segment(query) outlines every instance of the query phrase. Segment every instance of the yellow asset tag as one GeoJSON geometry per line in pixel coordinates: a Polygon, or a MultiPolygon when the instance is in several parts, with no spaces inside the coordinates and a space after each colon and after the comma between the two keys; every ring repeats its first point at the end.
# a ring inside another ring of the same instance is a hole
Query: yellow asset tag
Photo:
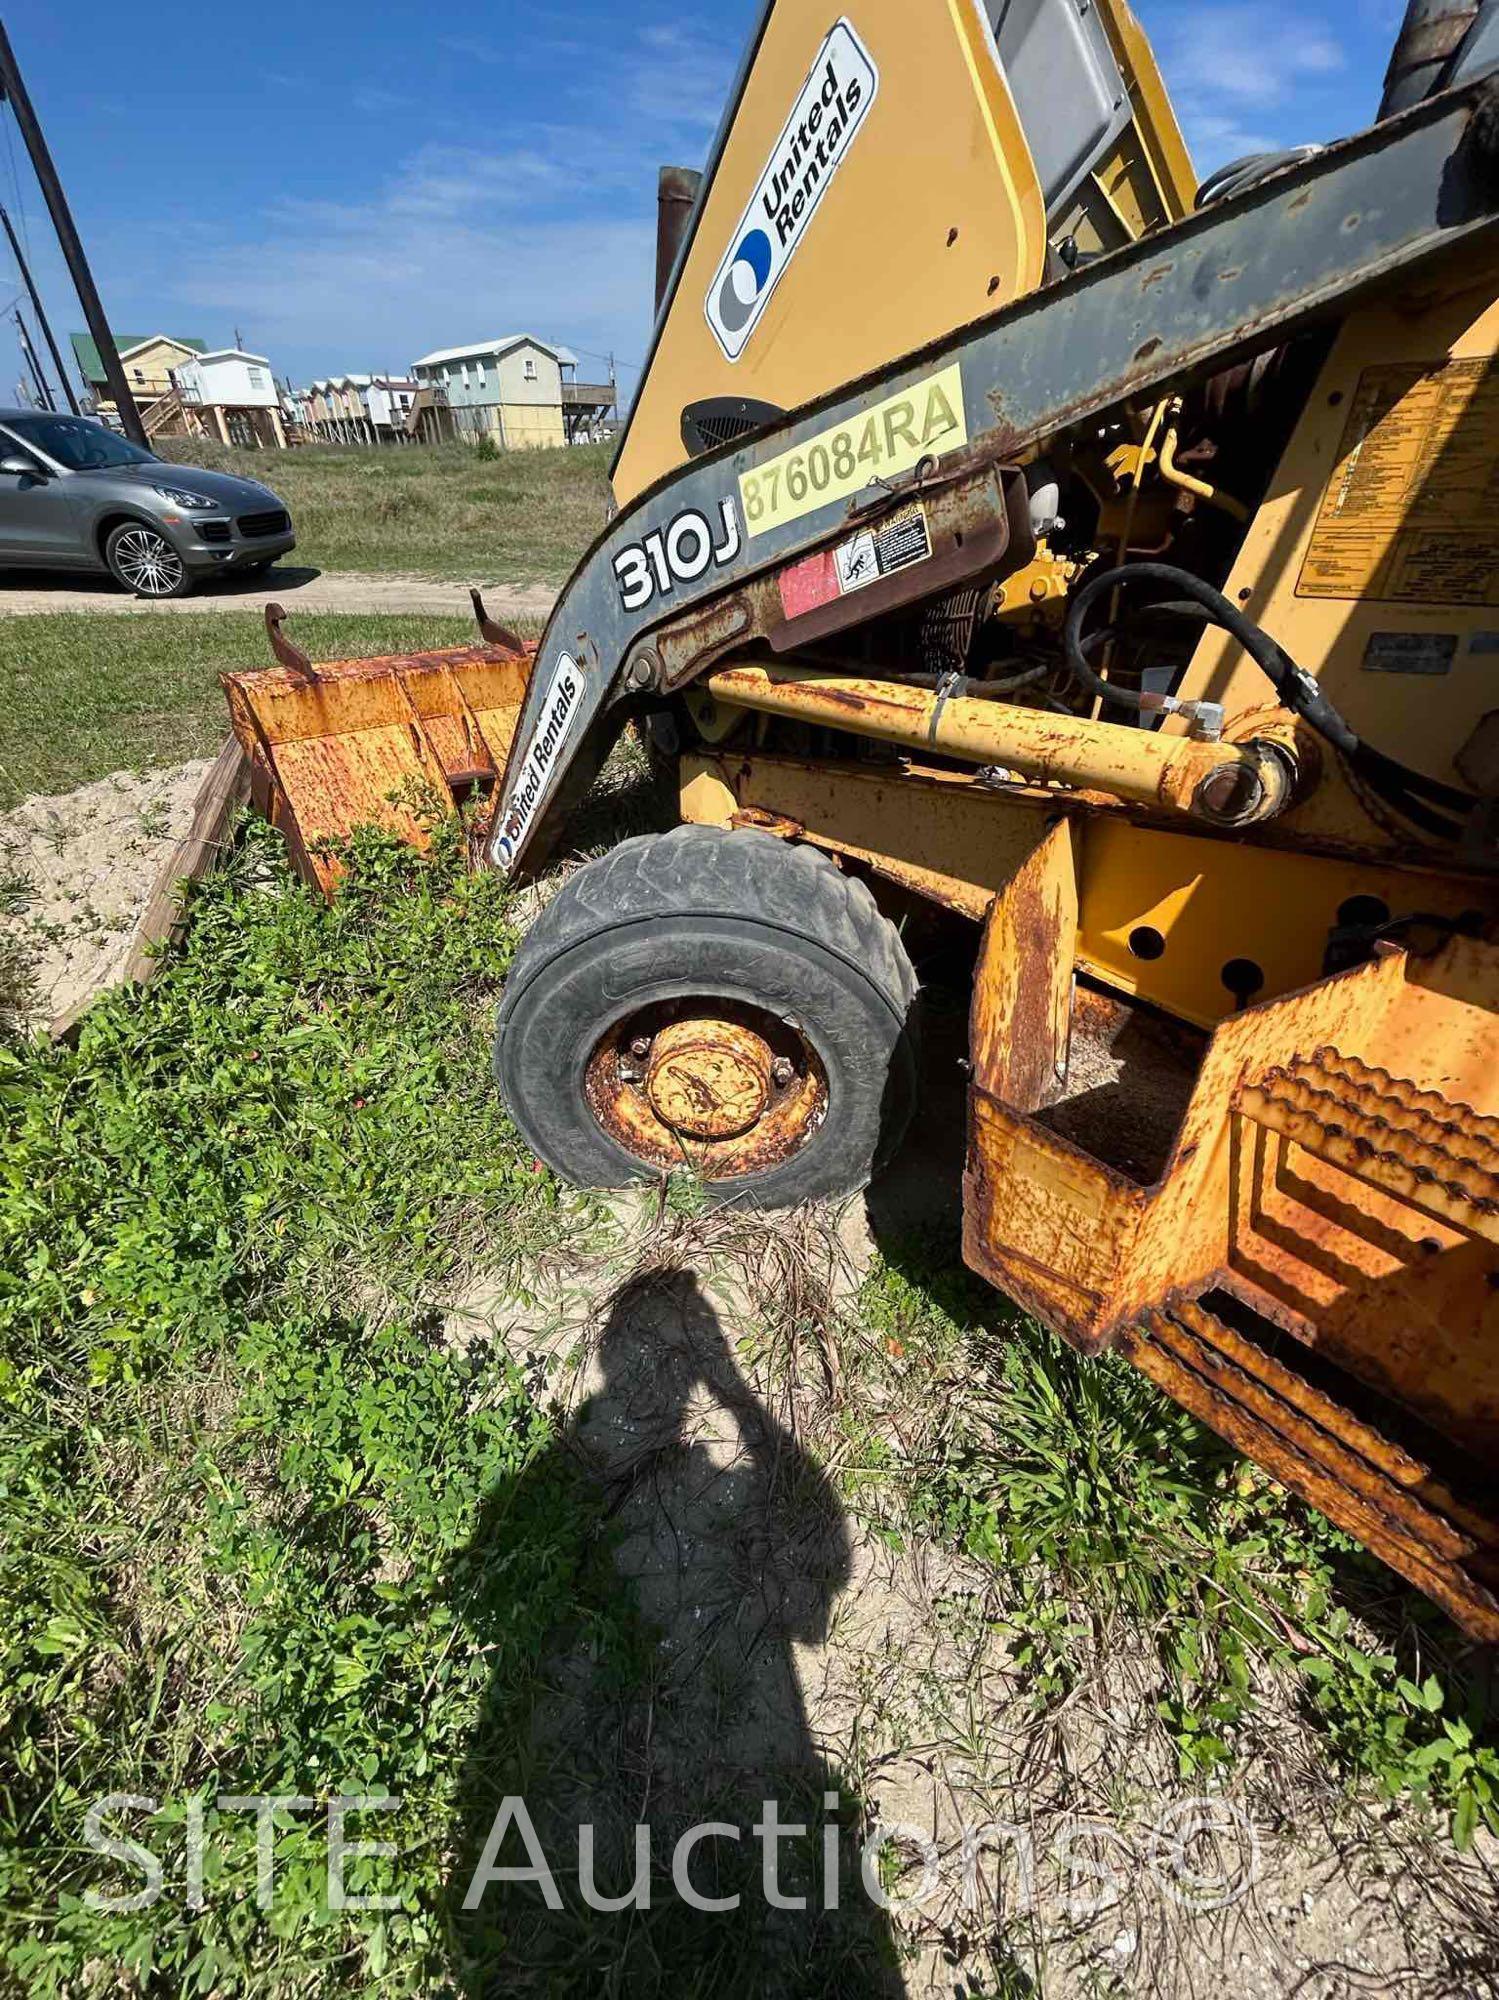
{"type": "Polygon", "coordinates": [[[751,538],[912,468],[927,456],[937,457],[968,443],[960,366],[955,364],[739,477],[740,498],[751,538]]]}

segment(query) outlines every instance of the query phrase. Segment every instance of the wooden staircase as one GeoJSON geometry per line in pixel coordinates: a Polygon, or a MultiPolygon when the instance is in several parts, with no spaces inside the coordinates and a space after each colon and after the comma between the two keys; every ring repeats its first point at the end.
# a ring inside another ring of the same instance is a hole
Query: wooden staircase
{"type": "Polygon", "coordinates": [[[173,387],[140,412],[142,427],[149,440],[162,435],[184,433],[187,427],[182,399],[178,391],[173,387]]]}

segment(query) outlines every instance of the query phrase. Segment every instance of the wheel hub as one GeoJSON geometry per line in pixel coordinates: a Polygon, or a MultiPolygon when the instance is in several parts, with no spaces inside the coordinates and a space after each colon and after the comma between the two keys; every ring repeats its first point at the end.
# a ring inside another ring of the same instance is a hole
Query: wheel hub
{"type": "Polygon", "coordinates": [[[761,1037],[748,1028],[718,1017],[682,1020],[663,1030],[655,1039],[646,1080],[646,1094],[660,1122],[687,1138],[706,1140],[733,1138],[749,1130],[763,1114],[770,1097],[772,1052],[761,1037]]]}
{"type": "Polygon", "coordinates": [[[828,1083],[823,1065],[799,1027],[763,1009],[725,998],[704,997],[651,1004],[610,1028],[592,1053],[585,1078],[585,1097],[602,1128],[639,1161],[665,1171],[688,1162],[707,1179],[722,1180],[766,1171],[803,1147],[822,1124],[828,1108],[828,1083]]]}

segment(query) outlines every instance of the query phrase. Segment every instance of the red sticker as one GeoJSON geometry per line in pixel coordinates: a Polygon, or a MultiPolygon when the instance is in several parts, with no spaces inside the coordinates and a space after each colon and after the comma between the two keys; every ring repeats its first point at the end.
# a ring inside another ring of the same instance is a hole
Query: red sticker
{"type": "Polygon", "coordinates": [[[788,620],[799,617],[836,599],[842,594],[833,551],[824,551],[807,558],[781,572],[778,580],[783,609],[788,620]]]}

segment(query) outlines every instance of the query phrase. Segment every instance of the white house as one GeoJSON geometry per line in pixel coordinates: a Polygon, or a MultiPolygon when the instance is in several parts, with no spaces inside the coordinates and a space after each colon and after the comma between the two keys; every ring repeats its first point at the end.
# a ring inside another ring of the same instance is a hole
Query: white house
{"type": "Polygon", "coordinates": [[[279,393],[268,358],[233,348],[203,352],[173,368],[172,379],[184,411],[201,413],[206,435],[216,432],[224,443],[285,446],[279,393]]]}
{"type": "Polygon", "coordinates": [[[421,387],[412,378],[355,373],[314,380],[301,396],[301,420],[312,435],[325,441],[362,444],[406,441],[421,387]]]}

